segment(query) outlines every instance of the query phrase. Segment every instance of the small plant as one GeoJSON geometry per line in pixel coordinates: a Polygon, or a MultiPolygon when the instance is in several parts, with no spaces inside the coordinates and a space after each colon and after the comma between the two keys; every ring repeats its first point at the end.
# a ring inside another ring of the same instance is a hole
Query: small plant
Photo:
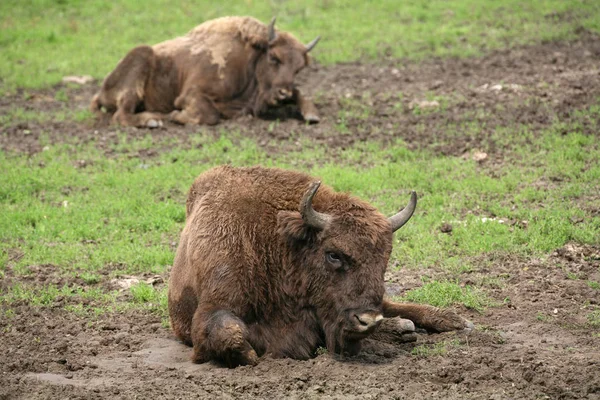
{"type": "Polygon", "coordinates": [[[55,95],[55,99],[58,101],[64,102],[68,102],[69,98],[65,90],[63,89],[61,89],[57,91],[55,95]]]}
{"type": "Polygon", "coordinates": [[[438,356],[443,356],[447,354],[450,349],[460,346],[460,342],[456,339],[448,341],[443,341],[432,344],[425,344],[414,347],[411,353],[414,356],[425,358],[425,357],[438,356]]]}
{"type": "Polygon", "coordinates": [[[549,317],[545,314],[540,311],[538,311],[536,315],[536,319],[539,321],[543,322],[547,322],[549,319],[549,317]]]}
{"type": "Polygon", "coordinates": [[[589,325],[593,327],[594,328],[600,328],[600,309],[593,311],[588,314],[587,317],[589,325]]]}
{"type": "Polygon", "coordinates": [[[570,271],[565,271],[566,273],[567,278],[571,280],[576,280],[578,279],[578,275],[570,271]]]}
{"type": "Polygon", "coordinates": [[[587,280],[587,285],[591,288],[596,290],[600,290],[600,283],[598,282],[589,280],[588,282],[587,280]]]}
{"type": "Polygon", "coordinates": [[[132,294],[134,302],[141,303],[146,303],[151,302],[157,299],[157,294],[154,288],[150,285],[144,282],[140,282],[130,287],[130,290],[132,294]]]}
{"type": "Polygon", "coordinates": [[[85,272],[79,275],[79,276],[86,284],[91,285],[100,282],[100,277],[98,274],[87,272],[85,272]]]}

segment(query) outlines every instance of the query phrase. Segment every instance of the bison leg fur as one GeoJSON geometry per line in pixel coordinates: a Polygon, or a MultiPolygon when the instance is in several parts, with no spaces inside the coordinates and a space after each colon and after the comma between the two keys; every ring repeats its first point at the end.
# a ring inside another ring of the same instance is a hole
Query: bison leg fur
{"type": "Polygon", "coordinates": [[[200,306],[195,313],[192,322],[193,361],[199,363],[214,359],[223,362],[227,367],[232,368],[241,365],[256,365],[258,361],[258,357],[255,351],[248,341],[248,330],[243,321],[230,312],[222,309],[206,312],[200,306]]]}
{"type": "Polygon", "coordinates": [[[174,106],[179,110],[172,111],[169,117],[171,121],[184,125],[189,124],[197,124],[216,125],[220,119],[219,111],[215,108],[212,102],[202,94],[197,92],[196,90],[192,90],[186,92],[175,100],[174,106]]]}
{"type": "Polygon", "coordinates": [[[124,126],[157,127],[161,125],[160,119],[165,116],[158,114],[144,112],[146,113],[135,114],[136,107],[143,103],[146,83],[151,72],[155,55],[153,49],[148,46],[139,46],[130,51],[119,63],[115,69],[110,73],[104,81],[101,90],[93,98],[90,105],[91,112],[97,113],[103,108],[108,112],[114,112],[113,122],[124,126]]]}
{"type": "Polygon", "coordinates": [[[301,114],[304,120],[309,123],[318,123],[320,120],[319,114],[316,107],[312,101],[308,98],[303,95],[298,89],[294,89],[294,97],[299,108],[301,114]]]}
{"type": "Polygon", "coordinates": [[[158,128],[163,126],[162,119],[167,118],[166,114],[147,112],[135,113],[135,109],[139,101],[135,94],[128,92],[122,95],[118,102],[118,107],[117,111],[113,116],[113,122],[123,126],[129,126],[153,128],[158,128]]]}
{"type": "Polygon", "coordinates": [[[417,327],[422,328],[430,332],[462,331],[469,332],[474,328],[473,323],[461,317],[454,312],[427,305],[399,303],[392,302],[386,299],[383,304],[383,314],[385,318],[399,317],[408,319],[414,322],[417,327]]]}

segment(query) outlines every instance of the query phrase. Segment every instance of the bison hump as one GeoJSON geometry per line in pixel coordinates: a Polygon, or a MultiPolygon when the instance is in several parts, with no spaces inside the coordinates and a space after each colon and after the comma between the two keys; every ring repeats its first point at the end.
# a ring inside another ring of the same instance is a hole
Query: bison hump
{"type": "Polygon", "coordinates": [[[200,39],[204,40],[211,35],[222,36],[228,36],[232,39],[238,37],[244,42],[250,43],[251,45],[266,46],[268,42],[268,27],[257,19],[250,17],[229,16],[219,18],[205,22],[191,30],[187,35],[195,39],[200,39]]]}

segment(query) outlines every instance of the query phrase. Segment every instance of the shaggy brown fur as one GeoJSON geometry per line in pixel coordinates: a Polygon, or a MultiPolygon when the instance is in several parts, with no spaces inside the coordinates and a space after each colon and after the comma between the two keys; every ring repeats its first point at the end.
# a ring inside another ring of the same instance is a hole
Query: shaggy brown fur
{"type": "Polygon", "coordinates": [[[361,340],[374,332],[383,318],[402,317],[411,319],[418,326],[434,331],[459,330],[473,326],[454,313],[428,306],[394,303],[384,298],[384,275],[392,248],[392,229],[388,219],[367,203],[347,194],[334,192],[329,186],[321,186],[312,200],[313,209],[329,218],[323,229],[308,225],[306,215],[299,211],[299,205],[314,185],[315,179],[305,174],[277,169],[254,168],[234,168],[226,166],[209,170],[198,177],[190,189],[186,210],[187,216],[171,274],[168,299],[172,327],[179,338],[194,348],[193,361],[219,360],[229,366],[257,363],[259,355],[305,359],[312,357],[319,346],[324,345],[332,352],[353,354],[359,351],[361,340]]]}
{"type": "Polygon", "coordinates": [[[270,39],[270,28],[252,17],[224,17],[203,23],[184,36],[163,42],[153,46],[139,46],[130,51],[106,78],[99,93],[94,96],[90,106],[93,112],[99,112],[102,108],[113,114],[113,121],[121,125],[157,127],[166,119],[183,124],[217,124],[221,118],[230,118],[238,114],[251,113],[259,117],[270,107],[290,102],[297,104],[304,119],[310,122],[318,122],[319,118],[316,108],[310,100],[303,96],[294,84],[295,75],[309,63],[308,48],[289,33],[279,31],[270,39]]]}

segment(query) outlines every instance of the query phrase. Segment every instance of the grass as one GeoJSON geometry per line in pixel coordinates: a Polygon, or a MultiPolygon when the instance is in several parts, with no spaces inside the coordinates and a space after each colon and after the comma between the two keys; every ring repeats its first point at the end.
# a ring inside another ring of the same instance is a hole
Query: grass
{"type": "Polygon", "coordinates": [[[460,346],[460,341],[456,339],[437,342],[432,344],[424,344],[418,345],[413,348],[411,352],[412,355],[421,358],[425,358],[435,356],[443,356],[447,355],[449,351],[460,346]]]}
{"type": "Polygon", "coordinates": [[[187,190],[196,176],[213,165],[225,164],[242,165],[259,164],[303,169],[320,177],[337,190],[348,191],[370,200],[386,214],[391,214],[407,200],[409,187],[418,191],[420,198],[416,218],[397,234],[393,256],[407,267],[439,266],[458,273],[474,270],[468,258],[491,252],[507,252],[525,255],[541,255],[572,241],[597,244],[600,220],[591,216],[575,226],[569,218],[585,217],[586,213],[564,199],[575,199],[598,190],[600,166],[590,162],[600,156],[599,146],[575,132],[563,137],[550,130],[531,145],[547,148],[544,156],[533,157],[536,166],[506,165],[500,178],[491,178],[473,162],[416,152],[408,152],[402,143],[385,147],[375,144],[357,145],[339,153],[337,160],[307,167],[315,159],[323,159],[320,149],[269,157],[250,140],[233,136],[239,145],[233,145],[232,138],[208,139],[200,135],[193,135],[192,140],[204,143],[201,149],[167,151],[155,159],[143,161],[130,155],[141,148],[154,146],[149,140],[124,141],[115,146],[123,154],[109,159],[91,144],[80,146],[76,151],[69,145],[49,146],[48,150],[28,157],[0,153],[0,202],[4,211],[0,216],[0,231],[4,232],[0,247],[4,252],[28,243],[26,254],[14,264],[17,270],[25,270],[27,265],[50,263],[69,270],[89,273],[91,277],[108,264],[120,272],[132,274],[143,272],[163,273],[172,260],[173,254],[169,244],[177,239],[185,217],[184,203],[187,190]],[[561,182],[554,190],[530,185],[553,169],[577,179],[561,182]],[[358,151],[371,167],[358,171],[350,168],[358,151]],[[491,214],[506,220],[529,220],[526,228],[487,219],[491,214]],[[443,234],[437,229],[441,221],[456,221],[452,235],[443,234]],[[89,166],[80,169],[76,161],[84,159],[89,166]],[[557,159],[556,153],[575,155],[557,159]],[[570,148],[587,149],[582,155],[570,148]]]}
{"type": "Polygon", "coordinates": [[[409,291],[401,300],[418,303],[424,303],[439,307],[446,307],[456,304],[461,304],[468,308],[481,312],[487,307],[494,304],[483,292],[478,289],[468,285],[461,287],[457,282],[441,281],[426,282],[422,287],[409,291]]]}
{"type": "Polygon", "coordinates": [[[16,88],[31,88],[47,86],[59,82],[63,76],[88,74],[98,78],[103,78],[134,45],[154,44],[185,33],[203,21],[225,15],[251,15],[265,22],[277,15],[279,28],[290,31],[306,43],[319,34],[324,38],[313,53],[320,62],[327,64],[363,59],[378,59],[385,57],[418,59],[434,56],[476,56],[487,50],[548,40],[572,38],[581,28],[600,32],[600,4],[592,1],[543,0],[528,3],[516,0],[492,1],[462,0],[442,0],[406,2],[400,4],[392,0],[383,0],[374,5],[365,1],[299,0],[259,2],[249,0],[227,3],[178,1],[176,6],[164,0],[135,0],[107,2],[75,0],[38,0],[32,1],[6,0],[0,3],[0,60],[0,91],[12,91],[16,88]]]}
{"type": "Polygon", "coordinates": [[[587,281],[587,285],[591,288],[596,290],[600,290],[600,282],[589,280],[587,281]]]}
{"type": "Polygon", "coordinates": [[[0,300],[0,304],[4,304],[8,305],[19,302],[34,306],[51,306],[57,303],[58,300],[71,298],[96,300],[105,304],[114,303],[117,295],[117,292],[105,292],[97,288],[91,288],[85,287],[64,285],[60,287],[56,285],[52,284],[41,287],[16,283],[9,288],[0,300]]]}
{"type": "Polygon", "coordinates": [[[588,323],[590,326],[596,329],[600,329],[600,308],[596,310],[591,312],[587,314],[588,323]]]}

